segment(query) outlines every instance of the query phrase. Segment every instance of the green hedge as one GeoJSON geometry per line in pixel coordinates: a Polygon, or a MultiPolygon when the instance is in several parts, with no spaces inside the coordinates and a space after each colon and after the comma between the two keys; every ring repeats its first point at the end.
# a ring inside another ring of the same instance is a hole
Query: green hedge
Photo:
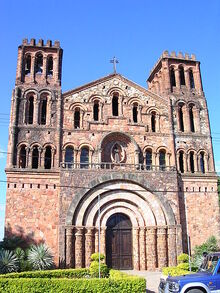
{"type": "Polygon", "coordinates": [[[35,271],[31,271],[16,273],[10,273],[2,275],[0,275],[0,278],[82,278],[89,275],[89,269],[83,268],[79,268],[81,269],[59,269],[55,270],[35,271]]]}
{"type": "Polygon", "coordinates": [[[60,279],[38,278],[0,278],[0,292],[9,293],[46,293],[57,292],[55,293],[63,292],[92,293],[117,293],[115,292],[125,293],[129,292],[134,293],[142,293],[146,292],[146,283],[145,279],[141,278],[133,277],[126,277],[128,278],[108,279],[60,279]]]}
{"type": "Polygon", "coordinates": [[[177,276],[184,275],[192,273],[193,272],[191,272],[187,270],[181,269],[183,268],[173,267],[164,267],[162,270],[163,275],[169,276],[167,275],[173,276],[177,276]]]}

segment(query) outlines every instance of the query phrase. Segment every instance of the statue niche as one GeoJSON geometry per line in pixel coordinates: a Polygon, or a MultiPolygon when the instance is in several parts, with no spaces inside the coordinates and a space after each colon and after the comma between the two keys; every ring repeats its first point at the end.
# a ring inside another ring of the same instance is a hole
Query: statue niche
{"type": "Polygon", "coordinates": [[[116,142],[112,147],[111,150],[111,158],[112,162],[118,164],[116,163],[121,163],[123,162],[125,157],[125,153],[124,149],[120,144],[116,142]]]}

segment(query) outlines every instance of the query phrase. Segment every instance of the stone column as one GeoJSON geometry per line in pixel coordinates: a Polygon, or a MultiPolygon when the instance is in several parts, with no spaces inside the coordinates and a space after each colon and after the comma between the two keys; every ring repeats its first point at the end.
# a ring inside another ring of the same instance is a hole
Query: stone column
{"type": "Polygon", "coordinates": [[[44,56],[43,59],[43,75],[46,81],[47,75],[47,56],[44,56]]]}
{"type": "Polygon", "coordinates": [[[138,107],[138,119],[139,117],[138,122],[141,123],[142,123],[142,108],[143,108],[140,104],[138,107]]]}
{"type": "Polygon", "coordinates": [[[118,100],[119,104],[118,103],[119,109],[119,116],[122,116],[123,114],[123,98],[121,95],[118,100]]]}
{"type": "Polygon", "coordinates": [[[93,150],[89,150],[89,168],[92,168],[92,162],[93,150]]]}
{"type": "Polygon", "coordinates": [[[45,155],[46,149],[44,148],[39,147],[38,151],[39,149],[39,167],[45,168],[44,167],[45,155]]]}
{"type": "Polygon", "coordinates": [[[34,125],[38,124],[38,117],[39,107],[39,103],[37,98],[35,95],[34,100],[33,104],[34,102],[34,107],[33,120],[33,124],[36,124],[34,125]]]}
{"type": "Polygon", "coordinates": [[[185,104],[182,108],[183,115],[184,127],[184,132],[190,132],[190,122],[189,113],[189,109],[185,104]]]}
{"type": "Polygon", "coordinates": [[[85,236],[85,266],[88,267],[90,266],[91,260],[91,256],[93,252],[92,249],[93,251],[93,228],[87,228],[87,230],[85,236]]]}
{"type": "Polygon", "coordinates": [[[157,155],[156,152],[152,152],[152,170],[156,170],[157,160],[156,159],[157,155]]]}
{"type": "Polygon", "coordinates": [[[102,252],[105,256],[106,254],[106,227],[101,227],[100,242],[101,242],[100,244],[100,248],[101,254],[102,252]]]}
{"type": "Polygon", "coordinates": [[[205,172],[206,174],[209,170],[208,159],[208,155],[206,154],[204,154],[204,162],[205,172]]]}
{"type": "Polygon", "coordinates": [[[198,172],[198,157],[196,153],[194,153],[194,171],[197,172],[198,172]]]}
{"type": "Polygon", "coordinates": [[[181,225],[176,225],[176,250],[177,256],[181,254],[183,252],[182,241],[182,230],[181,225]]]}
{"type": "Polygon", "coordinates": [[[31,147],[29,152],[28,161],[28,167],[31,168],[32,168],[32,157],[33,151],[33,147],[31,147]]]}
{"type": "Polygon", "coordinates": [[[180,171],[180,164],[179,163],[180,153],[178,151],[177,156],[177,170],[180,171]]]}
{"type": "Polygon", "coordinates": [[[29,165],[29,158],[30,148],[29,147],[25,147],[26,153],[26,169],[29,165]]]}
{"type": "Polygon", "coordinates": [[[176,231],[175,227],[168,227],[168,265],[171,266],[176,266],[177,257],[176,252],[176,231]]]}
{"type": "Polygon", "coordinates": [[[98,233],[98,229],[96,226],[95,231],[95,252],[98,253],[99,249],[99,240],[98,233]]]}
{"type": "Polygon", "coordinates": [[[46,125],[51,125],[51,109],[52,103],[51,98],[48,97],[47,104],[47,109],[46,113],[47,111],[46,116],[46,125]]]}
{"type": "Polygon", "coordinates": [[[184,152],[183,156],[184,166],[184,173],[187,172],[188,172],[187,158],[188,155],[184,152]]]}
{"type": "Polygon", "coordinates": [[[135,270],[139,270],[140,266],[139,265],[139,228],[133,228],[132,232],[133,234],[133,269],[135,270]]]}
{"type": "Polygon", "coordinates": [[[156,114],[155,119],[155,132],[159,132],[160,130],[160,124],[159,126],[160,122],[160,118],[159,114],[156,114]]]}
{"type": "Polygon", "coordinates": [[[146,252],[147,266],[147,270],[152,271],[154,271],[156,268],[157,264],[156,247],[156,228],[152,227],[153,228],[147,228],[146,233],[146,252]]]}
{"type": "Polygon", "coordinates": [[[135,150],[135,154],[134,161],[135,165],[139,165],[139,150],[135,150]]]}
{"type": "Polygon", "coordinates": [[[73,263],[73,228],[71,228],[67,227],[66,230],[66,267],[68,268],[72,267],[73,263]]]}
{"type": "Polygon", "coordinates": [[[167,241],[166,228],[161,227],[157,229],[157,246],[158,264],[158,268],[162,269],[160,268],[167,266],[167,241]]]}
{"type": "Polygon", "coordinates": [[[103,121],[103,105],[104,107],[103,103],[100,103],[100,121],[103,121]]]}
{"type": "Polygon", "coordinates": [[[145,240],[145,229],[146,228],[142,227],[140,229],[139,244],[140,242],[140,270],[146,270],[146,260],[145,247],[146,249],[145,240]]]}
{"type": "Polygon", "coordinates": [[[76,228],[75,239],[75,268],[82,268],[83,264],[83,233],[83,229],[82,227],[78,227],[76,228]]]}
{"type": "Polygon", "coordinates": [[[56,165],[54,164],[55,162],[55,155],[56,151],[55,148],[52,148],[51,151],[51,168],[52,168],[56,165]]]}
{"type": "Polygon", "coordinates": [[[192,111],[193,111],[194,123],[195,132],[200,132],[200,110],[194,107],[193,106],[192,111]]]}
{"type": "Polygon", "coordinates": [[[190,70],[185,70],[185,81],[187,89],[191,90],[189,89],[191,89],[190,84],[189,71],[190,70]]]}
{"type": "Polygon", "coordinates": [[[176,86],[176,88],[180,89],[180,82],[179,69],[178,68],[174,70],[175,74],[176,86]]]}
{"type": "Polygon", "coordinates": [[[79,150],[80,149],[76,148],[74,150],[74,164],[75,168],[79,168],[78,165],[78,156],[79,150]]]}
{"type": "Polygon", "coordinates": [[[23,124],[27,124],[27,118],[26,120],[27,112],[27,99],[24,100],[23,111],[23,124]]]}
{"type": "Polygon", "coordinates": [[[33,54],[31,57],[31,77],[32,81],[34,81],[35,75],[35,57],[33,54]]]}

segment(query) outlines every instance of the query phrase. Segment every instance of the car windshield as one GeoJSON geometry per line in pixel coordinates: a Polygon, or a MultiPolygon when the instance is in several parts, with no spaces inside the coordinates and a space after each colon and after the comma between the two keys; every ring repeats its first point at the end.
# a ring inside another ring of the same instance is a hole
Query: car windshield
{"type": "Polygon", "coordinates": [[[208,255],[204,260],[200,268],[200,271],[204,271],[212,273],[213,272],[220,257],[220,256],[212,256],[208,255]]]}

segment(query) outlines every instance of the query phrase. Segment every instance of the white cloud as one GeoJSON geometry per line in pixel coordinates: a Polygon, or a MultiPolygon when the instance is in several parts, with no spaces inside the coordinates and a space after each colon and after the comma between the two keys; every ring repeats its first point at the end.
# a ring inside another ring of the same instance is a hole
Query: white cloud
{"type": "Polygon", "coordinates": [[[220,173],[220,161],[215,161],[216,172],[220,173]]]}
{"type": "Polygon", "coordinates": [[[1,159],[6,157],[6,151],[0,147],[0,159],[1,159]]]}

